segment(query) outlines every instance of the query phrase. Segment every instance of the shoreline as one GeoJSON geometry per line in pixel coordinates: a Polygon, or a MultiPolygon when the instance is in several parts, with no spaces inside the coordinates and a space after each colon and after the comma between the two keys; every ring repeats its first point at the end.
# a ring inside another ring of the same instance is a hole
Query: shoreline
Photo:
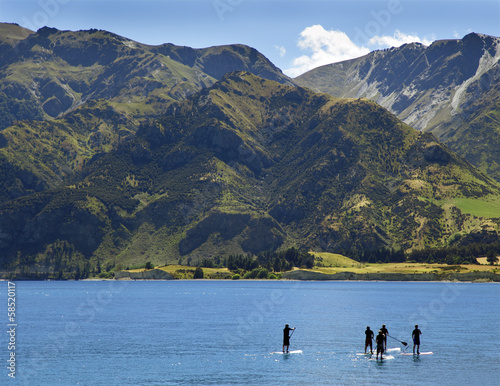
{"type": "MultiPolygon", "coordinates": [[[[158,267],[153,269],[147,270],[128,271],[124,270],[115,272],[114,277],[104,278],[94,277],[77,280],[80,281],[120,281],[155,280],[160,281],[183,280],[204,280],[211,281],[215,280],[226,281],[237,281],[241,280],[248,281],[367,281],[371,281],[386,282],[390,281],[409,282],[466,282],[477,283],[500,282],[500,272],[495,271],[465,271],[415,272],[358,272],[352,271],[322,272],[318,270],[302,269],[296,268],[281,274],[281,278],[261,279],[240,278],[234,279],[228,275],[224,277],[208,277],[196,279],[189,277],[175,277],[173,273],[169,273],[164,269],[158,267]]],[[[3,275],[0,281],[74,281],[74,279],[43,279],[24,277],[13,277],[9,278],[3,275]]]]}
{"type": "Polygon", "coordinates": [[[337,281],[380,281],[419,282],[466,282],[477,283],[500,282],[500,274],[487,271],[470,272],[429,273],[399,273],[395,272],[373,273],[357,273],[346,271],[330,274],[301,269],[284,272],[281,279],[245,279],[241,278],[236,280],[216,278],[212,279],[178,279],[174,277],[166,272],[159,269],[139,272],[119,271],[115,274],[115,278],[109,280],[125,280],[129,281],[142,280],[201,280],[240,281],[238,280],[253,281],[257,280],[264,281],[337,281]]]}
{"type": "Polygon", "coordinates": [[[306,281],[312,280],[317,281],[390,281],[413,282],[470,282],[475,283],[488,282],[500,282],[500,274],[487,271],[471,272],[428,273],[398,273],[394,272],[374,273],[357,273],[345,271],[331,274],[306,270],[297,269],[297,270],[285,272],[283,275],[283,279],[299,280],[306,281]]]}
{"type": "Polygon", "coordinates": [[[202,282],[205,281],[221,281],[225,282],[252,281],[258,281],[267,282],[271,281],[292,282],[299,282],[303,281],[316,282],[323,282],[332,281],[349,283],[350,282],[364,282],[366,283],[371,282],[384,283],[388,282],[411,283],[461,283],[484,284],[496,284],[500,283],[500,280],[480,280],[482,279],[470,280],[444,279],[436,280],[395,280],[373,279],[290,279],[286,278],[280,279],[240,279],[236,280],[226,279],[132,279],[128,278],[122,279],[98,279],[92,278],[90,279],[84,279],[76,280],[72,279],[66,280],[57,280],[53,279],[43,280],[19,279],[0,279],[0,282],[41,281],[82,281],[91,282],[112,281],[110,282],[119,281],[124,281],[128,282],[137,281],[198,281],[202,282]]]}

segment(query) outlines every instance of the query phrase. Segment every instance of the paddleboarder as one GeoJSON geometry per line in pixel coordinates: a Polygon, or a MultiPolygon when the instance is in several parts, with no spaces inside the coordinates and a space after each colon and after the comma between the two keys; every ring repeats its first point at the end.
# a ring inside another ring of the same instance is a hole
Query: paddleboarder
{"type": "Polygon", "coordinates": [[[365,333],[366,337],[365,338],[365,349],[364,351],[366,355],[366,350],[369,345],[370,348],[370,353],[373,354],[372,343],[373,337],[374,339],[374,334],[372,330],[371,330],[369,326],[366,327],[365,333]]]}
{"type": "Polygon", "coordinates": [[[383,324],[381,329],[380,329],[384,335],[384,349],[386,352],[387,348],[387,337],[389,334],[389,333],[388,329],[387,329],[385,324],[383,324]]]}
{"type": "Polygon", "coordinates": [[[418,325],[415,325],[415,328],[412,333],[413,345],[413,354],[415,354],[415,346],[417,349],[417,355],[421,353],[419,353],[420,341],[420,335],[422,334],[418,327],[418,325]]]}
{"type": "Polygon", "coordinates": [[[379,330],[378,334],[375,340],[377,345],[376,348],[377,351],[376,356],[377,361],[378,360],[379,352],[380,354],[380,359],[383,359],[384,347],[384,341],[386,337],[382,331],[383,330],[379,330]]]}
{"type": "Polygon", "coordinates": [[[295,330],[295,328],[291,328],[290,329],[289,324],[286,324],[284,329],[283,332],[283,353],[285,353],[285,345],[287,354],[289,352],[290,338],[289,332],[293,330],[295,330]]]}

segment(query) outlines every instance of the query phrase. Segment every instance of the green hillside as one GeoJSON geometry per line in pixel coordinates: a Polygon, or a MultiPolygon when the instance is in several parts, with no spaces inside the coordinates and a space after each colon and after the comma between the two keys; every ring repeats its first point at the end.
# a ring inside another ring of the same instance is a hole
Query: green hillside
{"type": "Polygon", "coordinates": [[[35,32],[24,29],[14,24],[0,23],[0,166],[5,172],[0,175],[0,199],[7,200],[51,188],[60,187],[91,159],[107,152],[134,136],[138,128],[163,114],[169,103],[185,99],[202,89],[210,86],[227,71],[246,70],[267,78],[290,84],[291,80],[255,49],[242,45],[234,45],[195,49],[168,44],[149,46],[102,30],[64,31],[45,27],[35,32]]]}
{"type": "MultiPolygon", "coordinates": [[[[500,186],[436,140],[434,136],[416,131],[373,102],[360,99],[340,99],[264,79],[247,72],[231,72],[213,85],[182,101],[167,103],[163,116],[143,123],[134,135],[123,141],[116,140],[116,135],[133,121],[118,130],[102,117],[93,126],[102,125],[101,138],[114,137],[114,146],[105,149],[104,143],[89,140],[96,133],[85,126],[65,125],[70,115],[61,120],[60,139],[71,127],[81,141],[73,145],[72,176],[58,186],[3,202],[0,206],[0,247],[4,251],[3,270],[23,269],[34,272],[83,270],[98,266],[118,269],[151,262],[155,265],[182,264],[233,254],[251,254],[293,246],[311,250],[343,253],[351,256],[379,248],[410,250],[420,248],[446,246],[459,234],[472,234],[499,230],[498,211],[469,211],[464,203],[473,202],[482,209],[500,196],[500,186]],[[80,168],[76,167],[77,157],[89,157],[80,168]],[[91,158],[94,142],[103,150],[91,158]]],[[[41,167],[63,158],[55,146],[47,145],[45,152],[52,162],[42,162],[35,174],[48,176],[56,170],[41,167]]],[[[114,110],[107,102],[96,102],[109,109],[112,119],[114,110]]],[[[86,111],[75,110],[74,122],[86,111]]]]}
{"type": "Polygon", "coordinates": [[[51,188],[59,186],[63,181],[82,169],[86,162],[96,155],[110,151],[134,135],[140,124],[140,120],[122,109],[120,104],[115,106],[111,103],[102,100],[98,101],[90,101],[62,118],[50,121],[20,121],[2,131],[0,135],[0,164],[3,170],[9,171],[0,175],[0,199],[5,200],[10,199],[51,188]]]}

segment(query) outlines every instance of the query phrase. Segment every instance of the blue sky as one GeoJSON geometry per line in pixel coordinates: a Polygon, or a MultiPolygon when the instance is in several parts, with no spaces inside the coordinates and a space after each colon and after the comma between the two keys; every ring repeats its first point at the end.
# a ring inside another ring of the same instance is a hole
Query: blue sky
{"type": "Polygon", "coordinates": [[[395,46],[412,41],[428,44],[435,40],[461,38],[472,31],[500,37],[500,0],[335,0],[0,0],[0,21],[17,23],[27,28],[35,30],[46,25],[65,30],[76,30],[94,28],[106,30],[143,43],[155,45],[167,42],[196,48],[235,43],[240,43],[255,47],[288,75],[295,76],[317,66],[361,56],[373,50],[395,46]]]}

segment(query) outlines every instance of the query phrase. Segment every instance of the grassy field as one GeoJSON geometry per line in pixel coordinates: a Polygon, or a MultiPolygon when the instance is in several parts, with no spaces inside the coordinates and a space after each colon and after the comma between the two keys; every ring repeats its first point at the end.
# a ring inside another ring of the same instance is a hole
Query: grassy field
{"type": "Polygon", "coordinates": [[[493,266],[487,264],[486,258],[477,259],[481,264],[461,265],[434,264],[416,263],[392,263],[370,264],[364,264],[348,258],[344,256],[325,252],[326,253],[312,253],[317,257],[321,258],[320,262],[325,266],[321,267],[315,267],[311,270],[327,274],[333,274],[347,271],[360,274],[367,273],[404,273],[408,274],[421,273],[437,273],[455,271],[465,272],[480,271],[488,271],[495,272],[499,270],[500,266],[497,264],[493,266]]]}
{"type": "MultiPolygon", "coordinates": [[[[178,279],[193,279],[196,267],[179,265],[170,265],[166,266],[154,267],[167,272],[173,276],[178,279]]],[[[203,268],[204,278],[207,279],[222,279],[231,278],[234,274],[226,268],[203,268]]],[[[141,272],[145,271],[145,268],[141,268],[139,269],[132,269],[128,272],[141,272]]]]}
{"type": "MultiPolygon", "coordinates": [[[[500,264],[492,265],[486,264],[486,258],[478,259],[481,264],[467,265],[430,264],[420,263],[397,263],[363,264],[341,255],[329,253],[313,253],[323,266],[315,267],[307,271],[319,272],[326,274],[333,274],[343,272],[350,272],[358,274],[375,273],[395,273],[408,274],[435,273],[439,274],[443,273],[460,272],[500,272],[500,264]]],[[[177,279],[193,279],[195,267],[179,265],[169,265],[167,266],[155,267],[169,273],[177,279]]],[[[204,279],[230,279],[234,274],[226,268],[203,268],[204,279]]],[[[140,269],[133,269],[129,272],[140,272],[146,270],[142,268],[140,269]]]]}
{"type": "MultiPolygon", "coordinates": [[[[477,261],[482,265],[489,265],[488,261],[487,263],[487,258],[485,257],[480,257],[482,258],[477,258],[477,261]]],[[[495,266],[500,266],[500,264],[498,263],[496,263],[495,266]]]]}
{"type": "Polygon", "coordinates": [[[433,200],[434,203],[440,206],[443,206],[447,204],[451,204],[457,207],[464,213],[470,214],[478,217],[489,218],[500,218],[500,197],[496,196],[490,196],[490,197],[482,199],[469,198],[465,197],[457,197],[452,199],[442,200],[433,200]]]}
{"type": "Polygon", "coordinates": [[[500,270],[498,265],[493,266],[487,265],[457,265],[435,264],[409,263],[383,263],[381,264],[368,264],[357,267],[353,267],[348,269],[341,267],[315,267],[312,271],[328,274],[332,274],[349,271],[357,274],[372,273],[399,273],[406,274],[429,273],[460,272],[469,272],[478,271],[489,272],[487,271],[495,272],[500,270]]]}
{"type": "Polygon", "coordinates": [[[315,264],[319,263],[325,267],[332,267],[343,268],[358,267],[358,268],[363,266],[363,264],[358,262],[343,255],[325,252],[309,252],[315,256],[315,264]]]}

